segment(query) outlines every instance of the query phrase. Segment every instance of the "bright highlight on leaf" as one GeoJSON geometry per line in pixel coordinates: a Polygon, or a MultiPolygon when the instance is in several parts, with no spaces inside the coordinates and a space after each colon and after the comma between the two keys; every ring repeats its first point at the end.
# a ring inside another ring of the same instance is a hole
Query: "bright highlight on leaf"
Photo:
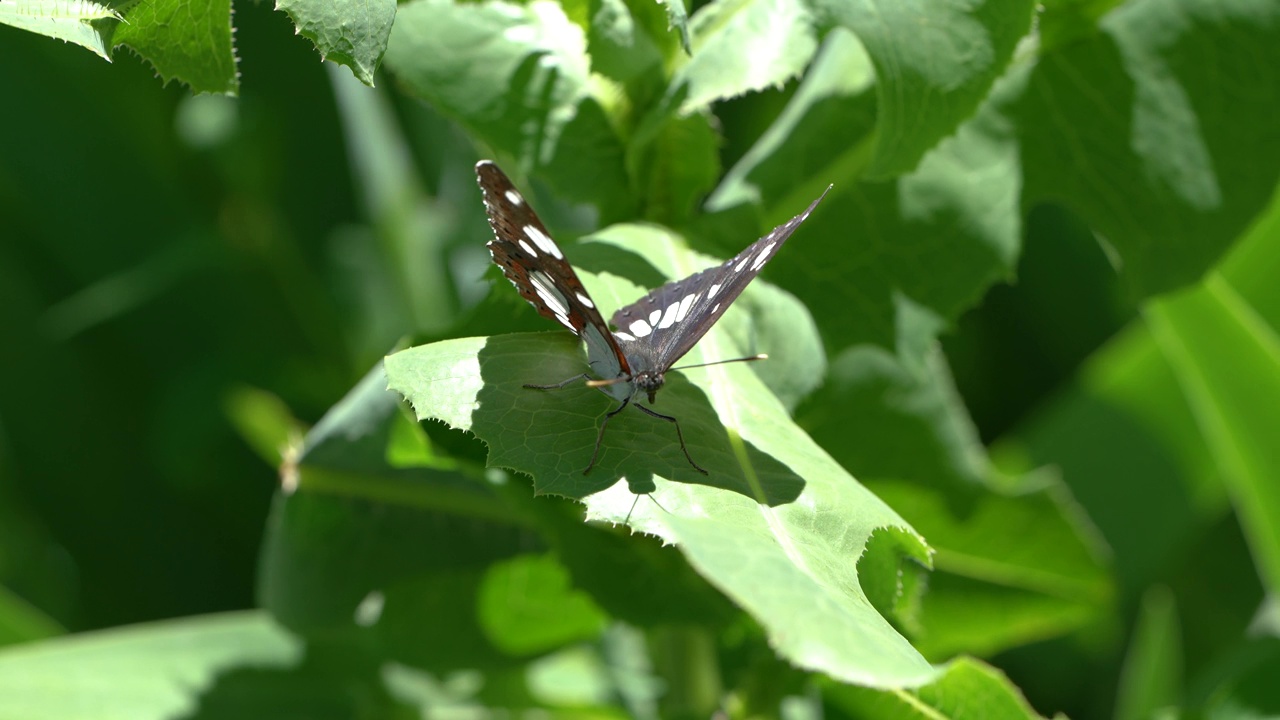
{"type": "Polygon", "coordinates": [[[0,23],[80,45],[92,51],[105,59],[110,60],[109,32],[102,27],[95,27],[91,22],[102,20],[121,20],[121,15],[105,5],[88,0],[0,0],[0,23]]]}

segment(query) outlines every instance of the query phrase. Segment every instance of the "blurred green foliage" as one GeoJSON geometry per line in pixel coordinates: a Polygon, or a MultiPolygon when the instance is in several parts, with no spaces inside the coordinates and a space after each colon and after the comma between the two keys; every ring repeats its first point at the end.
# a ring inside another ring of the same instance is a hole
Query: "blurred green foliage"
{"type": "Polygon", "coordinates": [[[261,4],[34,0],[1,8],[0,54],[9,69],[0,131],[0,718],[485,716],[536,710],[556,717],[1036,717],[1258,716],[1279,713],[1276,591],[1280,582],[1280,342],[1280,204],[1274,200],[1280,165],[1280,7],[1270,0],[1155,0],[984,4],[755,0],[684,5],[643,0],[330,3],[290,0],[276,12],[261,4]],[[771,361],[675,375],[660,406],[678,414],[710,477],[689,473],[663,424],[629,411],[610,426],[600,468],[581,476],[605,398],[586,388],[534,394],[517,386],[569,377],[583,363],[576,342],[535,315],[491,268],[483,244],[489,233],[470,167],[492,156],[517,180],[607,313],[648,289],[726,257],[836,187],[690,359],[770,352],[771,361]]]}

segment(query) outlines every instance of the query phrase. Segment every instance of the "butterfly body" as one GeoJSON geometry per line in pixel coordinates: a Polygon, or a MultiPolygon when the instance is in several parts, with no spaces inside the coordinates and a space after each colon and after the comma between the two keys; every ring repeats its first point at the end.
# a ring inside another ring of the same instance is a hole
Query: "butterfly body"
{"type": "MultiPolygon", "coordinates": [[[[639,393],[653,404],[671,366],[699,341],[825,196],[825,192],[805,210],[724,263],[662,286],[613,313],[611,329],[543,224],[505,174],[492,161],[482,161],[475,166],[494,238],[487,244],[495,262],[521,294],[543,317],[556,321],[580,337],[587,346],[589,366],[598,379],[587,382],[622,404],[604,416],[587,473],[594,466],[607,421],[631,403],[648,415],[674,423],[687,460],[696,470],[706,473],[689,455],[677,420],[633,401],[639,393]]],[[[544,389],[562,387],[579,378],[573,378],[553,386],[527,386],[544,389]]]]}

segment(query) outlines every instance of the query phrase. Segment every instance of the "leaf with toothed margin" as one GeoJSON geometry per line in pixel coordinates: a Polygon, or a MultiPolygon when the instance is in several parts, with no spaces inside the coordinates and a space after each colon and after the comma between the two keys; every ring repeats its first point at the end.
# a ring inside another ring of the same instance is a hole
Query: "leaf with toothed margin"
{"type": "Polygon", "coordinates": [[[153,66],[164,81],[177,80],[186,84],[196,93],[238,93],[239,83],[231,20],[231,5],[229,0],[155,0],[130,6],[123,14],[125,21],[117,29],[112,42],[131,47],[153,66]]]}
{"type": "Polygon", "coordinates": [[[97,22],[105,20],[119,20],[121,15],[106,5],[88,0],[20,0],[16,1],[0,1],[0,23],[80,45],[107,60],[111,59],[110,46],[115,23],[97,22]]]}
{"type": "MultiPolygon", "coordinates": [[[[577,383],[557,392],[526,389],[524,383],[550,383],[580,374],[586,365],[577,339],[564,332],[549,332],[451,340],[394,353],[385,362],[390,387],[407,397],[420,419],[434,419],[475,434],[490,447],[489,464],[513,468],[534,477],[536,491],[584,499],[590,517],[627,524],[678,545],[694,569],[760,622],[777,651],[795,665],[875,688],[927,683],[937,673],[876,609],[890,609],[903,591],[902,573],[912,577],[931,561],[928,548],[908,524],[845,472],[792,422],[783,406],[746,364],[725,365],[673,373],[656,407],[678,418],[690,453],[711,473],[705,477],[690,469],[668,424],[635,412],[622,412],[609,423],[597,467],[583,476],[601,417],[612,405],[605,395],[577,383]],[[638,499],[635,493],[651,493],[653,501],[638,499]]],[[[710,264],[661,231],[650,229],[645,257],[662,277],[685,276],[710,264]]],[[[638,287],[610,273],[583,274],[582,280],[603,310],[618,306],[641,293],[638,287]]],[[[689,363],[743,355],[741,338],[717,325],[687,358],[689,363]]],[[[620,269],[637,265],[622,249],[596,242],[593,265],[620,269]]]]}
{"type": "Polygon", "coordinates": [[[276,7],[288,14],[300,34],[312,41],[322,58],[349,67],[356,78],[371,88],[374,84],[374,74],[386,49],[396,11],[396,0],[384,0],[380,2],[334,3],[321,0],[278,0],[276,7]]]}

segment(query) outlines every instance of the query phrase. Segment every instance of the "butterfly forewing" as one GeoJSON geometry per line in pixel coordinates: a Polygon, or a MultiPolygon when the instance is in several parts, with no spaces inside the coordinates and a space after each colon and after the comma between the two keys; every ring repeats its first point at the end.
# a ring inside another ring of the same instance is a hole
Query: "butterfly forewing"
{"type": "Polygon", "coordinates": [[[582,338],[587,344],[589,361],[596,375],[608,379],[631,373],[628,362],[583,285],[539,218],[505,174],[491,161],[482,161],[475,166],[488,217],[495,236],[487,245],[495,262],[524,298],[542,315],[561,324],[582,338]]]}
{"type": "Polygon", "coordinates": [[[724,263],[653,290],[639,300],[617,311],[612,318],[618,336],[637,371],[648,370],[664,372],[700,340],[826,195],[825,191],[806,210],[773,230],[724,263]]]}

